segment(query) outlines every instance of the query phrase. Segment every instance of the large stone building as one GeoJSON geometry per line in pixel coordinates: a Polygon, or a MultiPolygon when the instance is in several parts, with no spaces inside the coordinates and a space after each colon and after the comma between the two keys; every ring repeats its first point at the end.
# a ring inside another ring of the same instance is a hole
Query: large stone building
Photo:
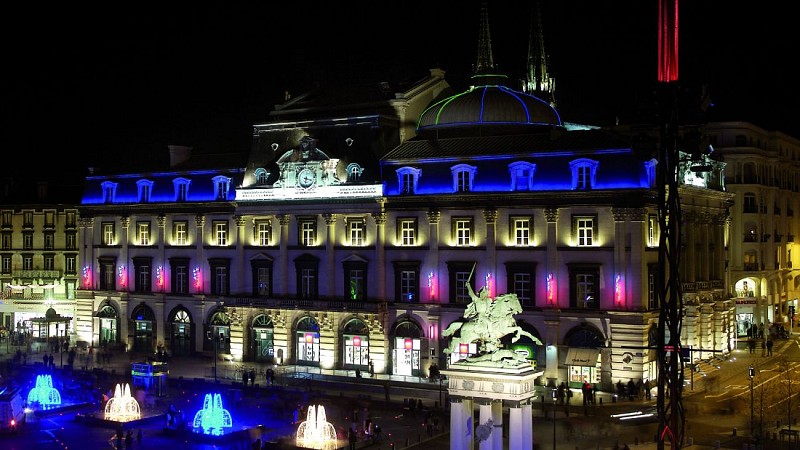
{"type": "MultiPolygon", "coordinates": [[[[659,251],[657,163],[658,140],[641,139],[642,128],[603,129],[564,123],[553,105],[552,80],[527,80],[525,93],[494,69],[487,17],[484,13],[472,86],[463,91],[454,91],[438,68],[410,83],[379,83],[316,89],[277,105],[265,122],[253,125],[253,144],[248,154],[199,154],[186,147],[170,146],[168,162],[135,169],[97,171],[87,178],[77,220],[70,229],[66,207],[64,237],[75,232],[76,267],[59,276],[78,285],[54,296],[53,302],[72,306],[70,337],[87,345],[117,345],[145,355],[163,347],[170,355],[223,354],[234,360],[298,366],[306,370],[365,370],[411,376],[426,376],[432,363],[442,366],[472,350],[468,344],[445,356],[441,331],[460,318],[470,298],[466,286],[487,287],[493,295],[516,293],[525,309],[517,318],[521,327],[545,343],[541,347],[524,338],[511,345],[539,367],[549,381],[595,382],[607,388],[619,380],[655,379],[658,311],[655,287],[659,251]]],[[[723,161],[686,154],[681,169],[683,255],[680,266],[685,308],[683,331],[685,346],[729,352],[737,339],[736,302],[743,279],[749,262],[772,262],[775,252],[750,261],[749,241],[735,242],[740,229],[739,202],[725,186],[751,180],[744,175],[732,178],[723,161]],[[690,170],[699,161],[708,171],[690,170]]],[[[782,160],[764,154],[756,181],[770,186],[779,167],[789,187],[768,198],[787,211],[768,228],[792,230],[789,199],[796,183],[789,161],[797,160],[797,141],[780,134],[782,160]]],[[[777,277],[758,271],[758,296],[775,287],[769,305],[794,296],[789,270],[777,277]]],[[[735,124],[709,124],[705,129],[717,148],[725,146],[725,130],[735,124]]],[[[3,265],[0,281],[6,286],[19,283],[18,271],[3,265]]],[[[13,244],[0,257],[21,258],[26,250],[13,244]]],[[[28,230],[21,221],[2,232],[21,237],[28,230]]],[[[17,314],[14,302],[3,303],[7,316],[17,314]]],[[[734,173],[754,171],[734,161],[734,173]]],[[[767,132],[739,123],[751,135],[767,132]]],[[[544,58],[529,57],[529,64],[547,64],[544,58]]],[[[48,306],[42,301],[33,308],[43,315],[48,306]]],[[[48,253],[44,245],[33,248],[33,255],[48,253]]],[[[541,66],[528,76],[548,76],[541,66]]],[[[9,208],[12,216],[23,215],[24,209],[9,208]]]]}

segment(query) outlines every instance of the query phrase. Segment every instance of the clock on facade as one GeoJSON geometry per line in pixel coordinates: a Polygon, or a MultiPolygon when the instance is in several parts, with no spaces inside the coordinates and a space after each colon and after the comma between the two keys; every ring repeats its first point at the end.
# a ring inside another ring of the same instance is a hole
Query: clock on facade
{"type": "Polygon", "coordinates": [[[315,173],[311,170],[306,168],[301,171],[298,175],[298,182],[301,187],[306,188],[310,187],[314,183],[315,179],[315,173]]]}

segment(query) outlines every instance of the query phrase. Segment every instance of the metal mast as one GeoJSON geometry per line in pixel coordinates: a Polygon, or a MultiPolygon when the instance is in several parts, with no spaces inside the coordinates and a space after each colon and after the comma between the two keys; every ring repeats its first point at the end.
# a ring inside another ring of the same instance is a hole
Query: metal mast
{"type": "Polygon", "coordinates": [[[683,364],[681,348],[681,322],[683,309],[681,286],[679,277],[681,210],[678,189],[678,171],[679,163],[677,105],[678,53],[678,0],[658,0],[658,77],[659,87],[660,137],[659,162],[657,168],[660,237],[659,242],[659,268],[657,276],[657,292],[660,309],[658,330],[659,334],[657,353],[659,366],[657,407],[659,412],[658,449],[663,450],[668,440],[673,450],[682,447],[684,437],[685,417],[682,401],[683,377],[683,364]]]}

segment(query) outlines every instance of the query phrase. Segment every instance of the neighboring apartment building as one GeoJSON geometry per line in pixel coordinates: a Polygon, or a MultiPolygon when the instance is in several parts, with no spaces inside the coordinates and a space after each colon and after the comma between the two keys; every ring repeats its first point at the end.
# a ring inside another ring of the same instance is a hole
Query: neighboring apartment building
{"type": "Polygon", "coordinates": [[[800,189],[800,140],[777,131],[768,131],[746,122],[720,122],[707,124],[706,130],[710,143],[726,162],[725,183],[727,190],[737,197],[731,209],[731,222],[729,242],[728,281],[729,292],[736,302],[738,336],[747,336],[747,327],[757,324],[781,323],[788,328],[800,296],[800,281],[797,264],[792,261],[797,258],[800,241],[800,219],[794,216],[799,207],[798,196],[800,189]]]}

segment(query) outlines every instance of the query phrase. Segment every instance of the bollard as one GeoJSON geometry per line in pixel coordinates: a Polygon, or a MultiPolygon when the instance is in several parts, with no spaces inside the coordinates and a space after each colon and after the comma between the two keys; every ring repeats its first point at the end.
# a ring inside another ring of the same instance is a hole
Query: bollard
{"type": "Polygon", "coordinates": [[[599,400],[599,404],[602,405],[603,403],[603,401],[602,396],[599,400]]]}
{"type": "Polygon", "coordinates": [[[617,401],[617,396],[615,393],[612,397],[612,403],[616,403],[617,401]]]}
{"type": "Polygon", "coordinates": [[[737,436],[737,428],[735,427],[733,427],[732,434],[732,436],[737,436]]]}

